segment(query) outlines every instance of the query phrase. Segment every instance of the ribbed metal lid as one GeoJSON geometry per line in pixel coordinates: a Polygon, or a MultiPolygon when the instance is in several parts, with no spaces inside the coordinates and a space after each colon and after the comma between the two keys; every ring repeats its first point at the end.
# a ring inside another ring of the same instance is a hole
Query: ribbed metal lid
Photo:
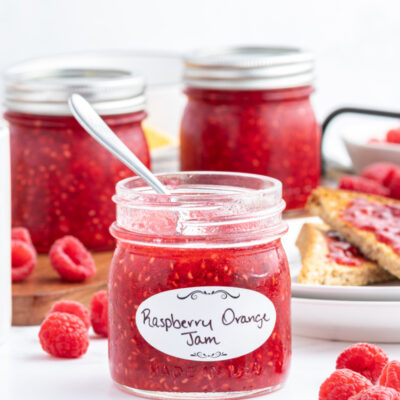
{"type": "Polygon", "coordinates": [[[274,47],[230,47],[226,48],[201,49],[185,57],[184,81],[187,86],[205,88],[227,90],[245,90],[278,89],[305,86],[312,84],[314,77],[314,58],[312,54],[296,48],[274,47]]]}
{"type": "Polygon", "coordinates": [[[81,66],[65,67],[58,65],[48,65],[44,59],[43,63],[35,62],[34,67],[29,63],[17,65],[5,72],[5,107],[10,110],[26,113],[49,115],[71,115],[67,103],[68,97],[73,93],[78,93],[84,96],[94,107],[100,115],[113,115],[140,111],[144,109],[145,103],[145,84],[143,76],[139,75],[128,69],[111,68],[98,66],[94,67],[81,66]]]}

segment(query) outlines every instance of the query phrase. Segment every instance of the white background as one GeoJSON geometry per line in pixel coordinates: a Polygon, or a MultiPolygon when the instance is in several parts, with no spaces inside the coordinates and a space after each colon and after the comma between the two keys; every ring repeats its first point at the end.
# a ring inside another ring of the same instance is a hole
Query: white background
{"type": "Polygon", "coordinates": [[[234,44],[260,44],[301,46],[315,52],[317,59],[317,91],[313,101],[320,120],[335,106],[345,104],[358,104],[396,109],[400,109],[400,2],[396,0],[337,0],[333,1],[305,0],[131,0],[0,0],[0,71],[10,64],[28,58],[68,51],[108,49],[156,49],[182,51],[203,46],[234,44]]]}

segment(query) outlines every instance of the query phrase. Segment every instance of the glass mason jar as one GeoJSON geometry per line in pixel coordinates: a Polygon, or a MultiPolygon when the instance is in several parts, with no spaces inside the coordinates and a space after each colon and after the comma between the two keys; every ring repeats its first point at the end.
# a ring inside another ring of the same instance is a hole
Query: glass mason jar
{"type": "Polygon", "coordinates": [[[280,180],[283,185],[283,194],[288,210],[303,208],[310,192],[318,185],[320,174],[320,130],[310,102],[310,96],[313,91],[313,59],[311,55],[297,49],[281,48],[233,48],[198,52],[187,58],[184,77],[188,101],[181,124],[181,170],[232,171],[254,173],[271,176],[280,180]]]}
{"type": "Polygon", "coordinates": [[[116,243],[109,232],[109,226],[115,219],[115,208],[111,198],[114,193],[115,185],[119,180],[132,175],[131,171],[87,134],[71,115],[67,103],[69,95],[74,92],[81,93],[89,100],[111,128],[140,159],[146,166],[150,166],[149,152],[141,123],[146,114],[144,110],[144,80],[130,71],[94,68],[56,68],[48,70],[42,66],[35,70],[16,68],[6,75],[6,107],[5,118],[9,123],[11,147],[12,185],[12,226],[24,226],[30,231],[34,245],[39,252],[47,252],[55,240],[65,235],[75,235],[91,250],[100,251],[112,249],[116,243]]]}
{"type": "Polygon", "coordinates": [[[173,191],[171,195],[155,195],[140,178],[128,178],[118,183],[114,200],[117,205],[117,219],[110,229],[117,242],[109,276],[109,359],[112,378],[122,388],[138,395],[152,398],[221,399],[246,397],[270,392],[279,389],[287,376],[291,355],[290,307],[291,284],[287,258],[279,238],[288,230],[281,217],[285,204],[281,197],[281,183],[274,179],[252,174],[193,172],[172,174],[163,174],[158,176],[173,191]]]}

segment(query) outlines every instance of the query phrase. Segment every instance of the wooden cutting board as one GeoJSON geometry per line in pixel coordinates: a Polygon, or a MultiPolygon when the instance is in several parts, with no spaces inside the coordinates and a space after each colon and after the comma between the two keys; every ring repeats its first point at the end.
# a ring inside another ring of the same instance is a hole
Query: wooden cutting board
{"type": "Polygon", "coordinates": [[[108,272],[113,252],[104,252],[102,253],[92,253],[96,264],[97,270],[96,274],[91,278],[83,282],[76,283],[63,281],[57,273],[51,266],[48,255],[38,255],[37,264],[34,271],[25,281],[12,284],[12,324],[15,326],[39,325],[50,309],[53,303],[60,300],[73,300],[81,302],[88,307],[92,296],[98,290],[106,289],[108,272]]]}

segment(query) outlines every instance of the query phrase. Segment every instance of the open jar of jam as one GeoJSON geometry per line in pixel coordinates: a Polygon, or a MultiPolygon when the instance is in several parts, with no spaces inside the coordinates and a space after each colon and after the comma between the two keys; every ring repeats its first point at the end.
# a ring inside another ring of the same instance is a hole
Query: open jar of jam
{"type": "Polygon", "coordinates": [[[217,399],[240,398],[263,394],[279,389],[287,376],[291,355],[290,305],[291,285],[287,259],[280,238],[288,229],[281,218],[284,202],[281,196],[281,183],[277,180],[259,175],[217,172],[183,172],[172,174],[162,174],[158,177],[170,188],[171,195],[154,194],[140,178],[128,178],[118,183],[114,200],[117,205],[117,219],[110,230],[118,242],[111,265],[108,285],[109,301],[109,359],[112,378],[122,388],[140,396],[155,398],[217,399]]]}
{"type": "Polygon", "coordinates": [[[320,130],[310,102],[310,96],[313,91],[313,57],[308,53],[293,48],[250,48],[246,47],[198,51],[187,58],[184,71],[185,90],[188,100],[181,124],[181,152],[180,158],[182,170],[234,171],[266,175],[279,179],[283,185],[283,196],[287,204],[287,210],[302,209],[312,189],[318,185],[320,174],[320,130]]]}
{"type": "Polygon", "coordinates": [[[149,152],[141,123],[146,114],[144,108],[144,79],[128,70],[96,67],[68,67],[56,66],[48,68],[40,63],[31,68],[29,64],[11,68],[6,76],[5,103],[7,110],[4,115],[9,124],[11,145],[12,187],[12,226],[24,226],[29,230],[34,244],[39,252],[47,252],[55,240],[65,235],[73,235],[80,239],[90,250],[99,251],[112,249],[116,243],[109,232],[109,226],[115,219],[115,207],[111,199],[118,181],[133,174],[84,131],[70,113],[67,102],[70,95],[75,92],[85,96],[117,135],[140,159],[146,166],[150,166],[149,152]]]}

